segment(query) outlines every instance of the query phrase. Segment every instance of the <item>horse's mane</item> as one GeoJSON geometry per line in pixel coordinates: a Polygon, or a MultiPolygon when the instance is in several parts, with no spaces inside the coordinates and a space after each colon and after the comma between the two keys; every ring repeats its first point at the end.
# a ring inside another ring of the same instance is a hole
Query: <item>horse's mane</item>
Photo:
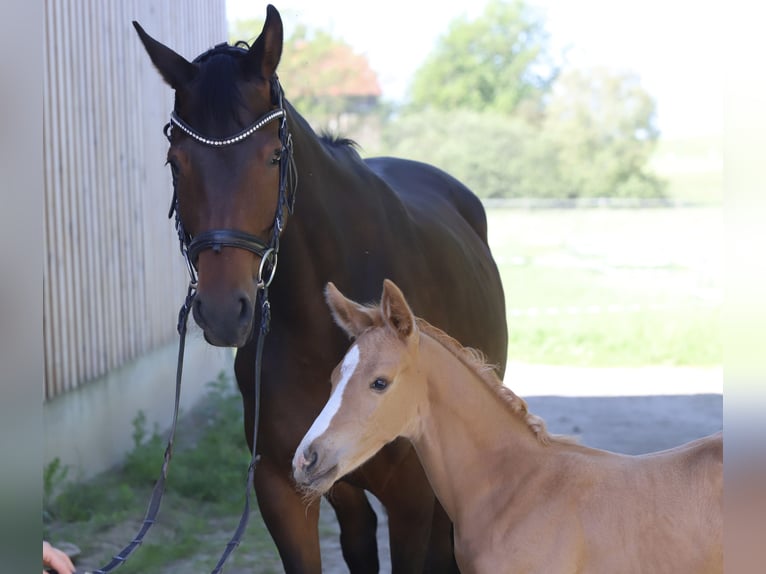
{"type": "Polygon", "coordinates": [[[319,139],[330,152],[337,157],[338,152],[341,157],[347,158],[359,161],[361,158],[359,151],[360,147],[358,143],[354,140],[326,130],[321,130],[318,135],[319,139]]]}
{"type": "Polygon", "coordinates": [[[356,150],[361,146],[353,139],[344,137],[340,135],[327,130],[322,130],[319,134],[320,139],[329,146],[340,148],[350,148],[356,150]]]}
{"type": "Polygon", "coordinates": [[[484,354],[479,350],[465,346],[442,330],[432,325],[421,318],[416,318],[417,325],[421,332],[433,339],[449,351],[485,383],[507,407],[512,414],[522,420],[542,444],[548,444],[552,441],[561,442],[571,442],[571,439],[557,435],[551,435],[547,430],[544,420],[540,417],[529,412],[527,403],[508,388],[504,386],[497,374],[495,366],[488,363],[484,354]]]}

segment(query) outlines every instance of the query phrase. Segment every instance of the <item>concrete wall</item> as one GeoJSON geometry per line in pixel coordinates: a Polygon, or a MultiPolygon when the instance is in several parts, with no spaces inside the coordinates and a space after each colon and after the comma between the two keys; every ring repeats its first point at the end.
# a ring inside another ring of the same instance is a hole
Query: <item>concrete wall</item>
{"type": "MultiPolygon", "coordinates": [[[[140,410],[146,415],[146,429],[151,433],[156,424],[163,433],[171,426],[174,403],[176,367],[178,346],[174,341],[125,364],[102,377],[83,385],[75,392],[66,393],[46,402],[44,406],[44,462],[46,466],[57,457],[70,468],[68,479],[83,479],[91,477],[119,463],[133,447],[133,421],[140,410]]],[[[216,379],[222,369],[233,379],[233,350],[213,347],[209,345],[198,335],[187,338],[181,396],[181,412],[191,408],[206,392],[206,383],[216,379]]],[[[158,474],[162,459],[157,460],[158,474]]]]}

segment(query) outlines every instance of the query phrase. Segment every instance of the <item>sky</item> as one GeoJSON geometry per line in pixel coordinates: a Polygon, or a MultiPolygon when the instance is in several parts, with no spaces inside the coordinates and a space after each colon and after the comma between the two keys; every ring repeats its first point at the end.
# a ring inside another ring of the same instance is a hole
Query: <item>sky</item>
{"type": "MultiPolygon", "coordinates": [[[[566,60],[577,67],[602,66],[638,73],[645,88],[657,102],[657,124],[665,137],[685,137],[720,135],[722,128],[723,55],[721,48],[721,8],[719,2],[680,0],[527,0],[544,12],[554,51],[568,48],[566,60]]],[[[385,99],[399,101],[404,97],[411,78],[453,19],[462,16],[474,18],[482,12],[487,0],[389,0],[373,3],[357,0],[272,0],[282,16],[287,34],[297,22],[328,31],[349,43],[356,51],[365,55],[378,75],[385,99]]],[[[265,17],[266,2],[254,0],[227,0],[227,16],[229,20],[265,17]]]]}

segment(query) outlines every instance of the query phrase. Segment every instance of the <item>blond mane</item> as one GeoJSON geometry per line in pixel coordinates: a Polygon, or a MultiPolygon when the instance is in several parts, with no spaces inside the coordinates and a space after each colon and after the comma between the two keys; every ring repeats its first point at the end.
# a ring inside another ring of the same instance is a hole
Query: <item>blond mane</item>
{"type": "MultiPolygon", "coordinates": [[[[504,386],[497,374],[496,366],[488,363],[485,356],[480,350],[464,346],[457,340],[442,330],[419,317],[415,317],[416,324],[420,331],[436,341],[452,354],[490,388],[513,415],[521,419],[542,444],[548,445],[552,442],[573,443],[578,442],[576,438],[563,435],[553,435],[548,432],[544,420],[540,417],[529,412],[527,403],[510,389],[504,386]]],[[[359,305],[359,309],[366,313],[371,321],[370,325],[366,330],[383,327],[385,323],[379,305],[375,304],[359,305]]]]}
{"type": "Polygon", "coordinates": [[[542,444],[549,444],[555,437],[548,433],[544,420],[540,417],[529,412],[527,403],[508,388],[504,386],[497,374],[496,366],[488,363],[484,354],[477,349],[463,346],[460,342],[442,330],[432,325],[423,319],[418,317],[416,323],[420,331],[436,341],[449,351],[484,382],[508,408],[513,415],[519,417],[533,433],[542,444]]]}

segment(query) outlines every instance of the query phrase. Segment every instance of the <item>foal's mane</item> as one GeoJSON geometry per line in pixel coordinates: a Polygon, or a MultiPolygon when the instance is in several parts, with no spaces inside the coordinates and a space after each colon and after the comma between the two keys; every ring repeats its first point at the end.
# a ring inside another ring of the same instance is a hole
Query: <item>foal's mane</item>
{"type": "MultiPolygon", "coordinates": [[[[571,443],[576,442],[575,438],[559,435],[551,435],[547,430],[544,420],[540,417],[529,412],[527,403],[508,388],[504,386],[497,374],[495,366],[488,363],[483,353],[477,349],[464,346],[457,340],[442,330],[419,317],[415,317],[416,324],[420,331],[441,345],[470,370],[493,392],[508,409],[512,415],[522,420],[536,437],[540,443],[546,445],[552,442],[571,443]]],[[[379,306],[373,304],[361,306],[373,322],[368,329],[383,327],[384,323],[379,306]]]]}
{"type": "Polygon", "coordinates": [[[497,374],[495,366],[488,363],[484,354],[480,351],[474,348],[464,346],[454,338],[442,330],[432,325],[423,319],[418,317],[416,323],[421,332],[433,339],[449,351],[490,388],[513,415],[521,419],[542,444],[549,444],[551,440],[559,438],[549,434],[542,418],[529,412],[527,403],[508,388],[504,386],[497,374]]]}

